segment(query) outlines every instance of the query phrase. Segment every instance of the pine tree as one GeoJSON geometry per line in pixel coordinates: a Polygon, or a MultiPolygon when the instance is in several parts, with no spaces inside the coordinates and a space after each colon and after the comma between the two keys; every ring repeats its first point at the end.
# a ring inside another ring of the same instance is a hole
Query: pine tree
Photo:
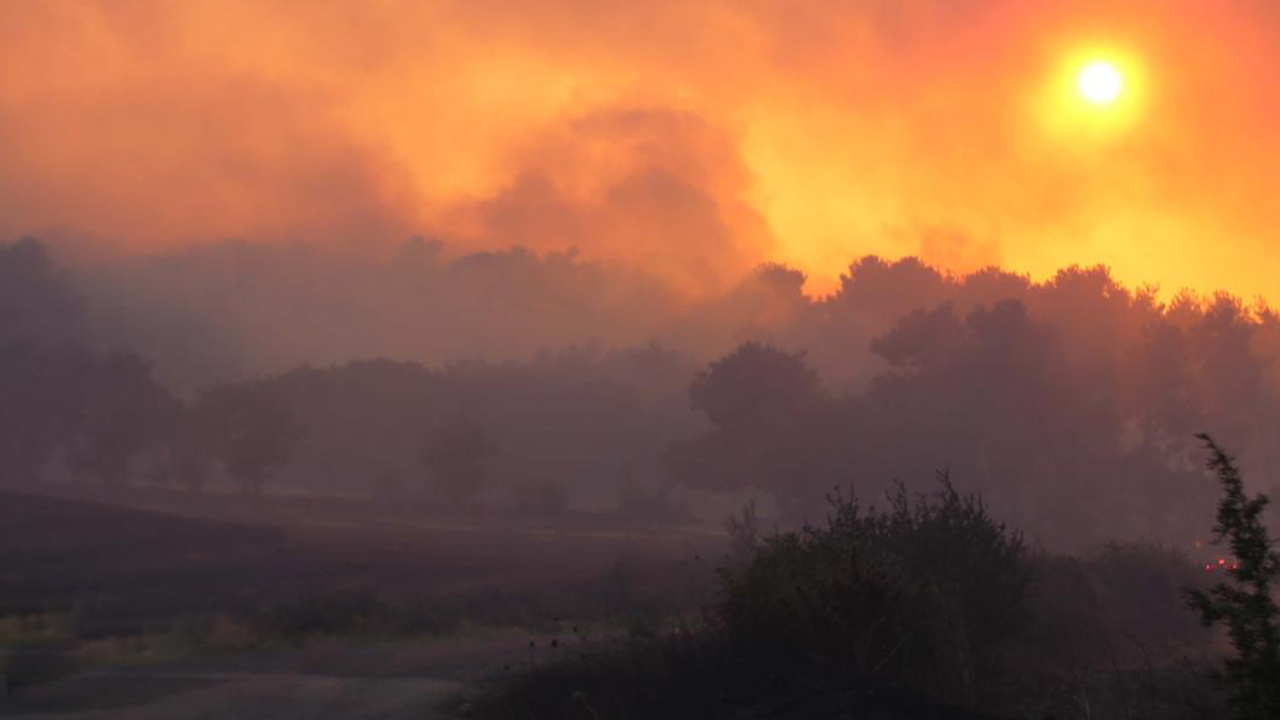
{"type": "Polygon", "coordinates": [[[1235,561],[1225,572],[1225,578],[1205,591],[1189,588],[1185,592],[1189,605],[1198,612],[1205,625],[1225,624],[1236,654],[1226,660],[1223,675],[1231,689],[1233,706],[1240,720],[1274,720],[1280,716],[1280,611],[1271,589],[1280,572],[1280,555],[1274,550],[1262,517],[1269,500],[1265,495],[1246,496],[1240,473],[1233,460],[1206,434],[1197,435],[1210,453],[1208,468],[1215,472],[1224,492],[1217,509],[1217,523],[1214,529],[1215,543],[1227,540],[1235,561]]]}

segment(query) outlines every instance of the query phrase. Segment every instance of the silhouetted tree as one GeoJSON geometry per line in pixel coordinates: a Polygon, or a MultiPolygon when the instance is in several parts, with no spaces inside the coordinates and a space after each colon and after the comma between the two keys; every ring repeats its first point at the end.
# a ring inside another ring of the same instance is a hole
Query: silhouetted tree
{"type": "Polygon", "coordinates": [[[40,349],[29,344],[14,344],[0,348],[0,483],[26,485],[37,481],[52,458],[73,441],[80,427],[95,368],[94,360],[88,353],[72,349],[56,350],[40,349]]]}
{"type": "Polygon", "coordinates": [[[802,353],[789,353],[770,346],[749,342],[697,374],[689,390],[693,407],[704,414],[714,427],[696,437],[670,445],[665,460],[675,483],[715,490],[736,490],[755,486],[769,493],[784,513],[798,517],[815,497],[821,497],[821,488],[839,480],[839,467],[844,458],[833,442],[844,427],[833,419],[834,405],[802,353]]]}
{"type": "Polygon", "coordinates": [[[826,398],[817,374],[806,364],[804,353],[789,353],[770,346],[749,342],[697,374],[688,393],[694,408],[703,412],[712,423],[722,429],[770,428],[791,423],[798,413],[810,412],[820,407],[826,398]]]}
{"type": "Polygon", "coordinates": [[[54,347],[80,342],[85,332],[84,306],[82,300],[50,257],[44,244],[33,238],[25,238],[9,244],[0,244],[0,346],[16,343],[29,343],[44,347],[54,347]]]}
{"type": "Polygon", "coordinates": [[[434,491],[451,504],[463,504],[471,500],[482,490],[486,480],[486,461],[493,455],[495,448],[483,428],[463,416],[437,428],[427,439],[422,455],[422,461],[434,491]]]}
{"type": "Polygon", "coordinates": [[[1236,655],[1225,662],[1225,677],[1232,689],[1232,702],[1241,720],[1271,720],[1280,716],[1280,609],[1273,594],[1273,584],[1280,575],[1280,556],[1274,548],[1262,516],[1269,499],[1264,495],[1246,496],[1240,473],[1233,460],[1206,434],[1197,435],[1211,455],[1207,465],[1217,475],[1223,494],[1217,508],[1216,541],[1227,540],[1235,563],[1226,569],[1226,581],[1216,583],[1207,593],[1197,589],[1186,590],[1189,605],[1198,612],[1206,625],[1226,624],[1236,655]]]}
{"type": "Polygon", "coordinates": [[[261,495],[265,485],[287,459],[301,435],[302,429],[291,407],[280,394],[263,382],[219,386],[207,392],[200,398],[198,412],[203,416],[199,422],[208,432],[213,455],[220,460],[228,473],[239,482],[245,495],[261,495]]]}
{"type": "Polygon", "coordinates": [[[1270,359],[1263,359],[1253,353],[1252,344],[1257,322],[1237,298],[1219,292],[1204,308],[1202,317],[1190,330],[1188,337],[1198,363],[1197,381],[1199,385],[1200,404],[1211,422],[1229,437],[1245,439],[1252,436],[1257,426],[1261,404],[1266,398],[1263,381],[1270,359]]]}
{"type": "Polygon", "coordinates": [[[160,440],[166,452],[164,471],[168,479],[186,487],[194,493],[201,493],[207,478],[208,463],[211,450],[212,431],[206,415],[201,413],[198,407],[176,399],[166,407],[160,432],[160,440]]]}
{"type": "Polygon", "coordinates": [[[64,448],[72,443],[80,424],[95,364],[92,355],[76,346],[83,340],[85,328],[82,302],[39,240],[27,238],[11,243],[0,243],[0,483],[25,484],[37,481],[47,464],[64,448]]]}
{"type": "Polygon", "coordinates": [[[845,313],[852,313],[875,319],[879,323],[890,324],[913,310],[935,306],[945,300],[952,283],[937,270],[926,265],[917,258],[909,257],[890,262],[876,256],[866,256],[851,264],[849,271],[840,278],[841,283],[837,292],[830,300],[831,305],[845,313]]]}
{"type": "Polygon", "coordinates": [[[71,468],[106,485],[118,485],[127,481],[134,458],[155,441],[163,410],[168,400],[167,391],[153,379],[150,366],[141,358],[131,353],[121,353],[104,358],[95,364],[85,388],[83,412],[78,436],[67,461],[71,468]]]}
{"type": "Polygon", "coordinates": [[[1128,361],[1132,365],[1122,389],[1131,404],[1129,411],[1137,418],[1141,428],[1143,449],[1148,453],[1163,452],[1162,447],[1179,445],[1184,438],[1190,438],[1193,427],[1200,422],[1191,375],[1191,350],[1184,331],[1175,324],[1161,318],[1148,326],[1134,345],[1128,361]]]}

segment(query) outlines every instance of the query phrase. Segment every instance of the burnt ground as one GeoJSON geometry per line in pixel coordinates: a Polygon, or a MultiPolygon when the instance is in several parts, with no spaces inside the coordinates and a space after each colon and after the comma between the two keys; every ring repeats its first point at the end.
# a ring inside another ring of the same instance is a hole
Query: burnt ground
{"type": "Polygon", "coordinates": [[[231,606],[366,590],[391,599],[437,597],[482,588],[524,589],[557,586],[592,577],[622,557],[638,563],[668,561],[692,555],[721,541],[717,536],[673,531],[615,530],[585,522],[568,528],[544,523],[517,523],[497,518],[434,515],[409,508],[381,508],[357,501],[274,500],[261,503],[239,498],[194,499],[165,494],[131,496],[128,505],[5,493],[0,498],[0,615],[53,608],[78,608],[122,621],[217,611],[231,606]]]}
{"type": "Polygon", "coordinates": [[[0,648],[6,667],[17,663],[28,676],[18,686],[18,673],[10,671],[11,691],[0,714],[49,718],[430,717],[436,707],[478,678],[518,672],[530,662],[527,644],[534,629],[570,606],[581,608],[579,588],[599,585],[624,558],[628,566],[662,568],[721,540],[713,534],[616,528],[591,518],[516,521],[341,499],[193,497],[179,493],[131,492],[110,500],[0,493],[0,618],[45,614],[70,618],[73,627],[47,642],[7,641],[0,648]],[[377,634],[361,637],[297,636],[225,651],[197,645],[152,658],[145,652],[87,663],[82,659],[86,644],[109,649],[182,622],[273,606],[285,619],[300,602],[315,613],[327,597],[364,593],[391,602],[442,603],[457,617],[445,632],[402,637],[377,634]]]}

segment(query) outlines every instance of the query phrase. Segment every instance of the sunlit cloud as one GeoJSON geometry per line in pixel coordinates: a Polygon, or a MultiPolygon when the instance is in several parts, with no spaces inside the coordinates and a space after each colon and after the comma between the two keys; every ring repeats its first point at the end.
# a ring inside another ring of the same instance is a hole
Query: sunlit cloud
{"type": "Polygon", "coordinates": [[[418,232],[476,247],[578,248],[588,256],[643,264],[683,287],[724,284],[765,258],[791,263],[810,274],[810,291],[829,289],[853,257],[914,254],[959,272],[989,261],[1041,277],[1068,263],[1108,263],[1124,281],[1274,295],[1275,274],[1255,257],[1273,244],[1277,219],[1268,188],[1280,151],[1268,130],[1280,101],[1264,91],[1280,70],[1272,45],[1280,13],[1262,2],[947,2],[942,0],[786,3],[652,0],[619,6],[573,0],[528,4],[506,0],[251,3],[240,1],[9,3],[0,8],[6,41],[0,48],[0,233],[84,234],[113,250],[147,250],[227,237],[313,242],[380,251],[418,232]],[[1081,96],[1081,72],[1102,66],[1101,86],[1121,85],[1107,103],[1081,96]]]}

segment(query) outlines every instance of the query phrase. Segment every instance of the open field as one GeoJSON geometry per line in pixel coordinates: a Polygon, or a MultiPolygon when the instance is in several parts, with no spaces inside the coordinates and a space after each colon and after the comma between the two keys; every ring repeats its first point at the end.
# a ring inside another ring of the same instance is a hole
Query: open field
{"type": "Polygon", "coordinates": [[[41,713],[41,717],[387,717],[421,717],[474,680],[537,663],[527,643],[570,618],[609,614],[716,539],[690,532],[623,533],[504,525],[479,518],[448,521],[341,501],[276,501],[256,507],[228,497],[201,501],[162,494],[132,497],[133,507],[59,498],[6,494],[0,501],[0,618],[11,692],[5,714],[41,713]]]}

